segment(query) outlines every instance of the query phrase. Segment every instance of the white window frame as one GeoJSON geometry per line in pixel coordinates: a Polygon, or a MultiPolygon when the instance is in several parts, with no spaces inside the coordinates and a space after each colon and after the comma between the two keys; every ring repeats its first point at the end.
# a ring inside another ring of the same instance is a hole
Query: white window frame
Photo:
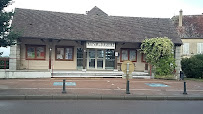
{"type": "Polygon", "coordinates": [[[203,43],[197,43],[197,54],[203,54],[203,43]]]}
{"type": "Polygon", "coordinates": [[[183,55],[189,55],[189,43],[183,43],[183,55]]]}

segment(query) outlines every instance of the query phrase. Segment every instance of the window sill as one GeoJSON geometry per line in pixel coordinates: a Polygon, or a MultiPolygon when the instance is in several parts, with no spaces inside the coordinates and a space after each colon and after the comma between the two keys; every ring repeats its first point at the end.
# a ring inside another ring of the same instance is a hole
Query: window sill
{"type": "Polygon", "coordinates": [[[46,60],[44,59],[32,59],[26,58],[26,60],[46,60]]]}
{"type": "Polygon", "coordinates": [[[72,61],[74,60],[69,60],[59,59],[55,59],[55,61],[72,61]]]}

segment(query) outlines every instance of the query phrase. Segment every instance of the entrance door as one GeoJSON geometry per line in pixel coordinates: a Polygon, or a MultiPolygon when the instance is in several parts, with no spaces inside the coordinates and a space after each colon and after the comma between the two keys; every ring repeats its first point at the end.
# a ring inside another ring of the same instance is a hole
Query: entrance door
{"type": "Polygon", "coordinates": [[[114,50],[108,49],[106,50],[105,51],[105,69],[114,69],[115,59],[114,50]]]}
{"type": "Polygon", "coordinates": [[[96,65],[95,67],[96,63],[95,64],[96,60],[96,50],[94,49],[89,49],[89,55],[88,53],[89,57],[89,69],[95,69],[96,65]]]}
{"type": "Polygon", "coordinates": [[[88,60],[87,58],[87,68],[90,69],[114,69],[114,60],[115,62],[114,50],[106,49],[88,49],[87,52],[88,53],[87,56],[88,60]]]}
{"type": "Polygon", "coordinates": [[[77,48],[77,69],[82,69],[83,67],[83,49],[81,48],[77,48]]]}
{"type": "Polygon", "coordinates": [[[89,49],[87,50],[88,54],[87,58],[89,58],[87,62],[87,65],[89,69],[105,69],[104,65],[105,67],[105,50],[101,49],[89,49]]]}
{"type": "Polygon", "coordinates": [[[97,55],[96,59],[97,65],[97,69],[104,69],[104,65],[105,67],[104,62],[105,64],[104,56],[105,58],[104,53],[105,55],[104,50],[100,49],[96,50],[97,52],[96,57],[97,55]]]}

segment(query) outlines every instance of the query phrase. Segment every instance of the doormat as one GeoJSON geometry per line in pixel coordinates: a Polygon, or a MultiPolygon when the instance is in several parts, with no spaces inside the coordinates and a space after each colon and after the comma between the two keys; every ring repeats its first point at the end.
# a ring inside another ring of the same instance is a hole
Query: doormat
{"type": "MultiPolygon", "coordinates": [[[[76,83],[74,82],[65,82],[65,85],[68,86],[76,86],[76,83]]],[[[63,84],[63,82],[54,82],[53,85],[56,86],[62,86],[63,84]]]]}
{"type": "Polygon", "coordinates": [[[153,87],[170,87],[168,85],[157,83],[144,83],[147,85],[153,87]]]}

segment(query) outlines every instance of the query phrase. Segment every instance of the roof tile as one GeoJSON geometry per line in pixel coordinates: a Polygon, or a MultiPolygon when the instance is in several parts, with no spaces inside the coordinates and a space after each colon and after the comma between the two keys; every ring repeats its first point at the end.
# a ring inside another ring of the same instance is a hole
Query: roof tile
{"type": "Polygon", "coordinates": [[[171,38],[173,42],[178,44],[182,44],[182,42],[176,31],[171,19],[167,18],[149,18],[133,17],[111,16],[93,16],[81,14],[64,13],[47,11],[24,9],[16,8],[15,13],[12,25],[15,29],[22,32],[22,37],[41,38],[64,39],[72,40],[93,41],[100,41],[123,42],[142,42],[146,38],[163,37],[167,37],[171,38]]]}

